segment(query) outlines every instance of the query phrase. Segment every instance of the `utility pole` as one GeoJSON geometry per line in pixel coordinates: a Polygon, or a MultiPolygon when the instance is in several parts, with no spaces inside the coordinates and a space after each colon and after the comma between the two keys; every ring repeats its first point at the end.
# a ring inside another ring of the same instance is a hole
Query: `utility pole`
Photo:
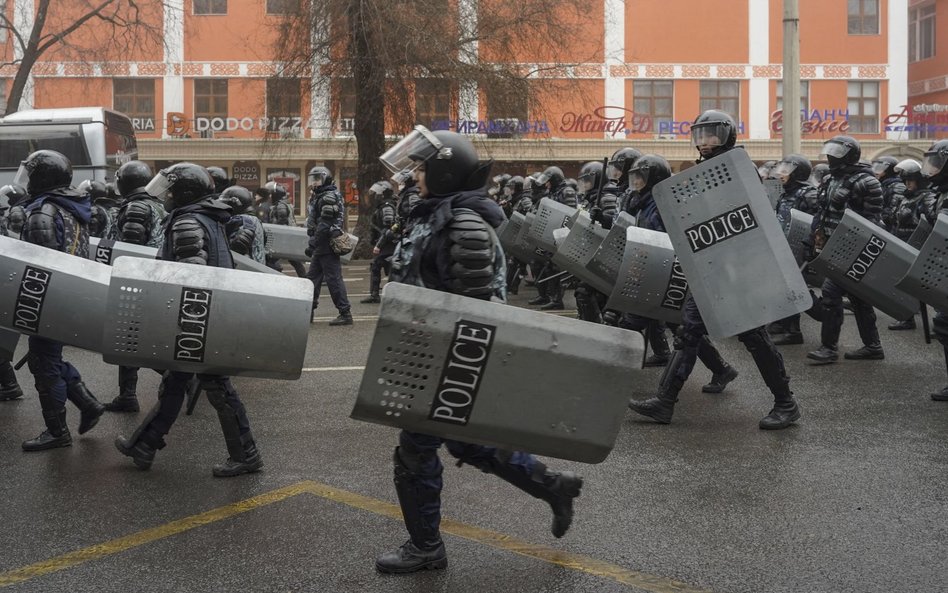
{"type": "Polygon", "coordinates": [[[783,0],[784,15],[783,20],[783,92],[782,143],[783,155],[801,152],[800,83],[799,17],[799,7],[798,0],[783,0]]]}

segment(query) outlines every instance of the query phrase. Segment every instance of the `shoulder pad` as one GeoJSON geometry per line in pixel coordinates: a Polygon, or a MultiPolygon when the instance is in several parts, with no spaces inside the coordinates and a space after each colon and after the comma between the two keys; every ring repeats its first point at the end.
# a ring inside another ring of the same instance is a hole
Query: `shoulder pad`
{"type": "Polygon", "coordinates": [[[450,262],[448,283],[452,293],[483,299],[490,298],[493,291],[494,272],[494,247],[491,230],[485,220],[473,211],[466,209],[455,209],[453,218],[446,228],[450,244],[449,251],[450,262]]]}
{"type": "Polygon", "coordinates": [[[197,220],[188,216],[184,216],[177,219],[173,222],[171,228],[172,250],[176,261],[206,265],[208,257],[205,232],[203,228],[197,220]]]}

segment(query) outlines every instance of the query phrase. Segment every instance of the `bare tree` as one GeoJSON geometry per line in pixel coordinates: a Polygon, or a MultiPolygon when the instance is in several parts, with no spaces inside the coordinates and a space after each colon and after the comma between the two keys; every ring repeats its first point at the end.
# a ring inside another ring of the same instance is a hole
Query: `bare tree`
{"type": "MultiPolygon", "coordinates": [[[[576,26],[589,6],[579,0],[521,0],[512,3],[499,0],[312,0],[304,2],[299,13],[281,22],[275,54],[283,65],[281,76],[307,77],[314,73],[336,87],[349,78],[355,91],[354,132],[358,147],[357,185],[360,190],[358,236],[367,236],[371,210],[366,189],[378,180],[389,176],[376,159],[385,149],[385,129],[406,133],[416,121],[414,94],[418,79],[433,80],[444,89],[449,89],[461,109],[475,97],[486,104],[489,117],[508,117],[536,106],[544,89],[531,79],[539,70],[569,67],[577,59],[576,26]]],[[[359,246],[370,249],[366,241],[359,246]]]]}
{"type": "Polygon", "coordinates": [[[5,29],[16,46],[13,56],[8,55],[3,64],[18,67],[8,96],[6,114],[18,111],[32,69],[41,57],[54,53],[66,60],[85,62],[115,60],[117,56],[126,56],[135,49],[145,47],[163,47],[163,19],[164,2],[146,1],[142,7],[133,0],[36,0],[34,15],[21,15],[21,20],[9,10],[0,11],[0,29],[5,29]],[[33,24],[27,29],[20,25],[20,21],[33,24]],[[95,39],[83,34],[95,30],[95,39]]]}

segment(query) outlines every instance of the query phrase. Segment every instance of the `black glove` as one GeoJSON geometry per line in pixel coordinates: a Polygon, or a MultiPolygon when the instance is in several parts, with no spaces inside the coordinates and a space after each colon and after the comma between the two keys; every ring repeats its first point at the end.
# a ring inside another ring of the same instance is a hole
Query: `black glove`
{"type": "Polygon", "coordinates": [[[594,221],[600,220],[602,216],[602,209],[597,206],[593,206],[589,211],[590,218],[594,221]]]}
{"type": "Polygon", "coordinates": [[[312,257],[313,253],[313,251],[311,248],[307,247],[304,251],[305,256],[310,257],[312,257]]]}
{"type": "Polygon", "coordinates": [[[314,227],[310,227],[308,228],[307,229],[307,235],[311,237],[315,235],[315,229],[314,227]]]}

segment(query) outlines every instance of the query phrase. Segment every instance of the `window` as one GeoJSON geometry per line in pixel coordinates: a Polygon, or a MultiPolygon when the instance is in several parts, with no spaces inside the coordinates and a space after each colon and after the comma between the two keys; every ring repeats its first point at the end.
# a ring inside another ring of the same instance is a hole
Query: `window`
{"type": "Polygon", "coordinates": [[[700,112],[713,109],[725,112],[732,116],[735,120],[739,119],[739,109],[740,85],[739,81],[700,81],[700,112]]]}
{"type": "Polygon", "coordinates": [[[519,79],[515,82],[505,82],[501,88],[486,88],[487,110],[487,137],[492,138],[505,138],[518,137],[529,128],[528,120],[529,118],[527,97],[529,92],[527,82],[519,79]]]}
{"type": "Polygon", "coordinates": [[[415,84],[415,118],[417,123],[431,127],[436,122],[450,120],[451,102],[451,90],[450,83],[441,79],[416,79],[415,84]]]}
{"type": "MultiPolygon", "coordinates": [[[[801,112],[808,111],[809,102],[808,99],[809,81],[800,81],[800,108],[801,112]]],[[[783,82],[779,80],[777,81],[776,98],[776,110],[783,110],[783,82]]]]}
{"type": "Polygon", "coordinates": [[[648,116],[651,121],[651,130],[657,133],[658,130],[671,129],[670,125],[662,126],[663,123],[669,124],[673,119],[673,81],[666,81],[635,80],[633,84],[633,110],[637,116],[648,116]]]}
{"type": "Polygon", "coordinates": [[[195,117],[220,118],[227,118],[228,96],[228,81],[224,79],[195,79],[194,84],[194,93],[195,117]]]}
{"type": "Polygon", "coordinates": [[[154,121],[155,115],[155,79],[121,78],[114,78],[113,83],[113,108],[125,114],[134,121],[139,120],[149,120],[154,121]]]}
{"type": "Polygon", "coordinates": [[[300,13],[300,0],[266,0],[266,12],[270,15],[287,15],[300,13]]]}
{"type": "Polygon", "coordinates": [[[849,114],[848,119],[850,132],[857,133],[876,134],[879,130],[878,108],[879,104],[879,82],[857,82],[849,81],[848,86],[848,101],[847,106],[849,114]]]}
{"type": "Polygon", "coordinates": [[[227,0],[193,0],[193,14],[198,15],[227,15],[227,0]]]}
{"type": "Polygon", "coordinates": [[[354,79],[350,78],[345,78],[338,81],[336,88],[337,133],[348,135],[354,134],[354,123],[356,104],[356,96],[354,79]]]}
{"type": "Polygon", "coordinates": [[[935,55],[935,4],[930,4],[910,9],[909,14],[909,39],[908,43],[909,61],[913,62],[930,58],[935,55]]]}
{"type": "Polygon", "coordinates": [[[879,34],[879,0],[848,0],[848,33],[856,35],[875,35],[879,34]]]}
{"type": "Polygon", "coordinates": [[[301,80],[294,78],[276,78],[267,80],[267,116],[271,119],[285,117],[293,118],[302,116],[301,97],[301,80]]]}

